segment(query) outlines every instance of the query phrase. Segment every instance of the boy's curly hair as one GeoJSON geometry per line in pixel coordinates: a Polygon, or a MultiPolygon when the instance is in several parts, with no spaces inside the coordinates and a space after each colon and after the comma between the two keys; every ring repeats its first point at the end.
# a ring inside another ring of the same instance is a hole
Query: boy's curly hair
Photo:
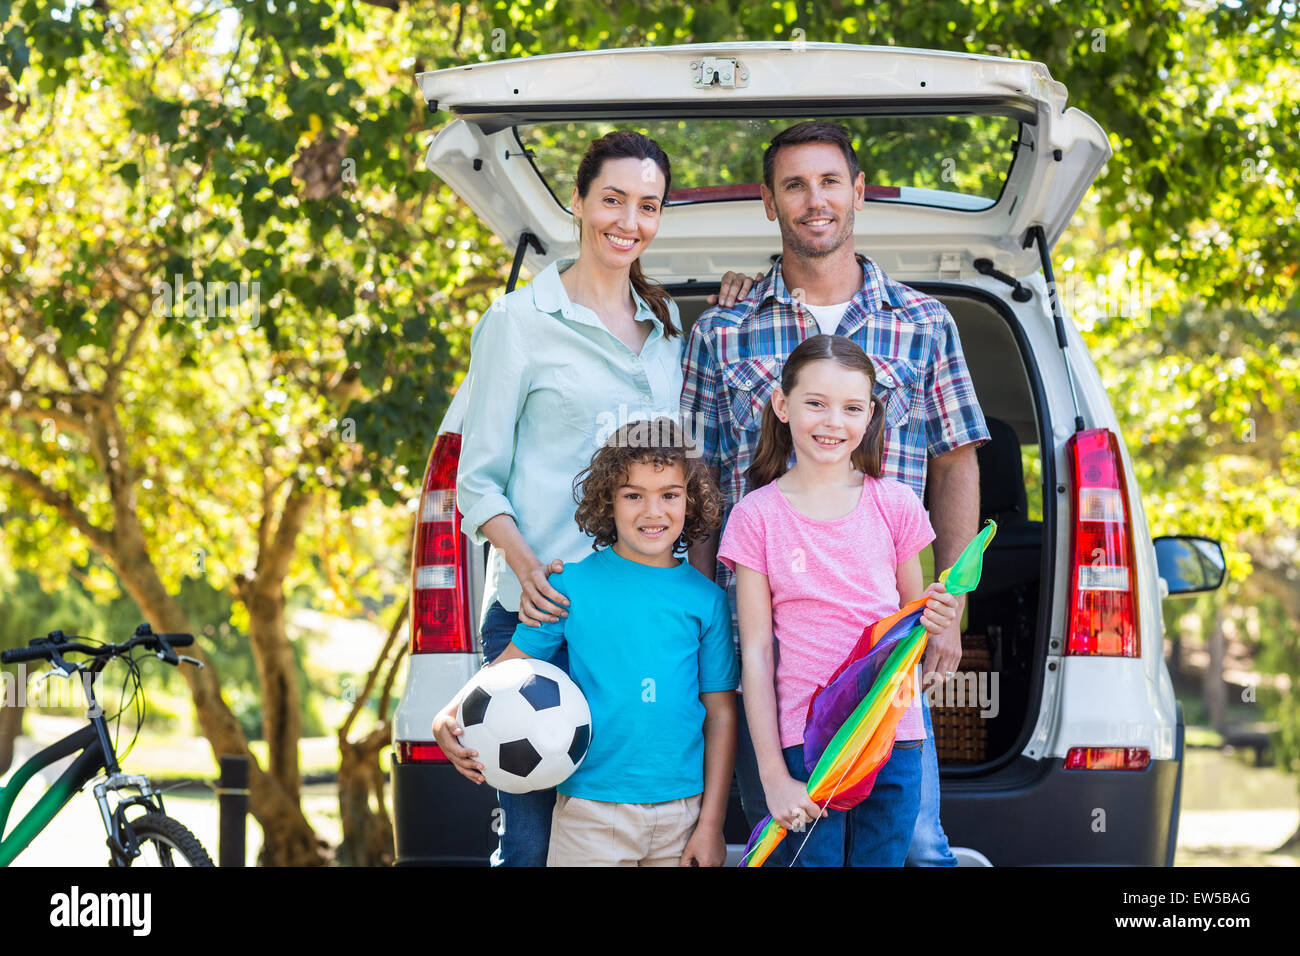
{"type": "Polygon", "coordinates": [[[691,543],[708,538],[721,524],[723,498],[710,471],[677,422],[666,416],[651,421],[641,420],[627,423],[618,429],[594,455],[589,466],[576,476],[573,483],[574,498],[578,505],[574,519],[582,530],[593,537],[593,550],[610,546],[618,539],[614,518],[614,496],[618,488],[627,482],[630,464],[645,463],[661,467],[679,464],[685,476],[687,510],[682,533],[673,546],[673,555],[686,551],[691,543]]]}

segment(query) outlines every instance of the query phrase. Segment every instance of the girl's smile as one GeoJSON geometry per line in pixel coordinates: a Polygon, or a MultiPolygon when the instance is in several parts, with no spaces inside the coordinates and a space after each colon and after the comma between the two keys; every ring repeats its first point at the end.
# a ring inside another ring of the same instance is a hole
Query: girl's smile
{"type": "Polygon", "coordinates": [[[871,379],[865,374],[830,360],[818,360],[809,363],[800,372],[794,387],[787,397],[778,386],[773,393],[773,409],[780,418],[789,424],[797,460],[806,464],[829,465],[848,462],[853,452],[861,443],[872,415],[871,379]]]}

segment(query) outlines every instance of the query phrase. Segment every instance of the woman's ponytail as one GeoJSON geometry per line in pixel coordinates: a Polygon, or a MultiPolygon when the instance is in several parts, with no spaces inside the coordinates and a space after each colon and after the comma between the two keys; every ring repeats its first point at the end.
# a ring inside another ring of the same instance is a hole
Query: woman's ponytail
{"type": "Polygon", "coordinates": [[[643,298],[663,324],[665,338],[670,339],[681,333],[671,320],[669,306],[670,296],[660,283],[650,280],[644,273],[638,257],[631,265],[629,274],[631,283],[637,294],[643,298]]]}

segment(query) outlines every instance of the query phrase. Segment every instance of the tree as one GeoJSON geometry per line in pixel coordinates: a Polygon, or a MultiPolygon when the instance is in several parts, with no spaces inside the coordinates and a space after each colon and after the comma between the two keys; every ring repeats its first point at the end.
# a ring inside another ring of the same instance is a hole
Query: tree
{"type": "MultiPolygon", "coordinates": [[[[409,490],[402,479],[422,467],[447,395],[455,354],[442,330],[450,308],[472,304],[485,282],[443,295],[470,257],[424,258],[421,246],[457,236],[443,204],[429,200],[430,176],[418,170],[412,126],[422,113],[388,71],[395,53],[373,65],[363,55],[379,31],[364,36],[359,12],[300,4],[293,17],[256,5],[237,5],[234,34],[223,40],[217,9],[178,18],[170,4],[74,7],[68,13],[30,1],[20,7],[39,107],[18,116],[13,149],[3,158],[6,188],[22,201],[0,209],[10,247],[0,252],[0,387],[18,400],[1,407],[0,480],[12,504],[6,530],[18,555],[53,585],[71,559],[100,554],[156,629],[193,630],[175,594],[192,568],[238,598],[237,625],[246,626],[260,679],[270,765],[251,774],[252,809],[265,830],[265,863],[320,863],[321,849],[298,804],[299,687],[284,624],[285,590],[310,572],[301,558],[317,550],[307,518],[322,495],[355,509],[375,497],[392,506],[409,490]],[[86,149],[124,161],[76,163],[49,177],[49,157],[86,149]],[[40,547],[50,527],[63,529],[67,548],[40,547]],[[93,95],[72,78],[108,85],[115,96],[93,95]],[[351,50],[365,85],[347,74],[342,60],[351,50]],[[356,157],[345,176],[338,143],[356,157]],[[225,43],[223,58],[203,54],[225,43]]],[[[218,754],[248,752],[243,732],[221,697],[220,676],[210,660],[204,671],[186,670],[202,731],[218,754]]]]}

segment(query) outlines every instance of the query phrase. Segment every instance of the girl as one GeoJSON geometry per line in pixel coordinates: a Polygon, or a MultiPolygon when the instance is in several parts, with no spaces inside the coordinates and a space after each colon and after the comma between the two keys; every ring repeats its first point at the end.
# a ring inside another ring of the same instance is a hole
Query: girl
{"type": "MultiPolygon", "coordinates": [[[[472,330],[470,367],[462,388],[468,389],[456,493],[462,528],[476,546],[491,542],[481,634],[485,663],[503,652],[519,620],[533,627],[567,615],[569,601],[547,582],[550,575],[589,552],[589,541],[575,525],[570,482],[601,444],[605,422],[658,415],[678,416],[682,378],[682,341],[678,310],[666,292],[643,275],[639,258],[655,237],[671,180],[669,158],[652,139],[632,131],[619,129],[593,141],[580,162],[570,204],[579,233],[579,256],[552,263],[531,282],[495,302],[472,330]]],[[[545,863],[555,790],[497,796],[508,822],[491,863],[504,866],[541,866],[545,863]]],[[[753,280],[729,272],[720,283],[723,305],[746,295],[753,280]]],[[[552,663],[566,667],[563,647],[552,663]]]]}
{"type": "MultiPolygon", "coordinates": [[[[721,866],[726,856],[723,827],[736,747],[735,689],[739,680],[727,594],[677,555],[695,541],[710,537],[720,523],[721,495],[702,460],[688,455],[677,423],[668,418],[625,425],[599,451],[574,484],[582,484],[575,523],[594,540],[591,553],[552,576],[550,585],[573,602],[568,616],[533,629],[520,622],[498,660],[525,657],[549,658],[563,642],[567,643],[572,676],[587,698],[592,718],[592,741],[584,762],[559,788],[550,830],[548,865],[721,866]]],[[[476,752],[460,746],[456,713],[463,689],[434,721],[435,737],[459,772],[477,783],[483,780],[476,752]]]]}
{"type": "MultiPolygon", "coordinates": [[[[874,395],[875,368],[860,347],[843,336],[815,335],[793,349],[763,414],[760,443],[746,477],[751,490],[734,508],[720,540],[718,558],[736,573],[744,703],[769,813],[791,833],[783,843],[785,859],[801,865],[901,866],[905,860],[919,806],[921,744],[925,736],[918,695],[914,694],[899,725],[893,752],[877,778],[871,796],[852,810],[825,812],[808,797],[802,744],[805,719],[812,694],[837,668],[868,624],[895,612],[905,602],[930,594],[922,622],[930,634],[940,632],[955,618],[956,602],[939,583],[923,590],[919,553],[935,536],[917,497],[902,483],[881,476],[885,409],[874,395]],[[785,469],[792,450],[796,464],[785,469]]],[[[920,687],[919,664],[912,685],[920,687]]]]}

